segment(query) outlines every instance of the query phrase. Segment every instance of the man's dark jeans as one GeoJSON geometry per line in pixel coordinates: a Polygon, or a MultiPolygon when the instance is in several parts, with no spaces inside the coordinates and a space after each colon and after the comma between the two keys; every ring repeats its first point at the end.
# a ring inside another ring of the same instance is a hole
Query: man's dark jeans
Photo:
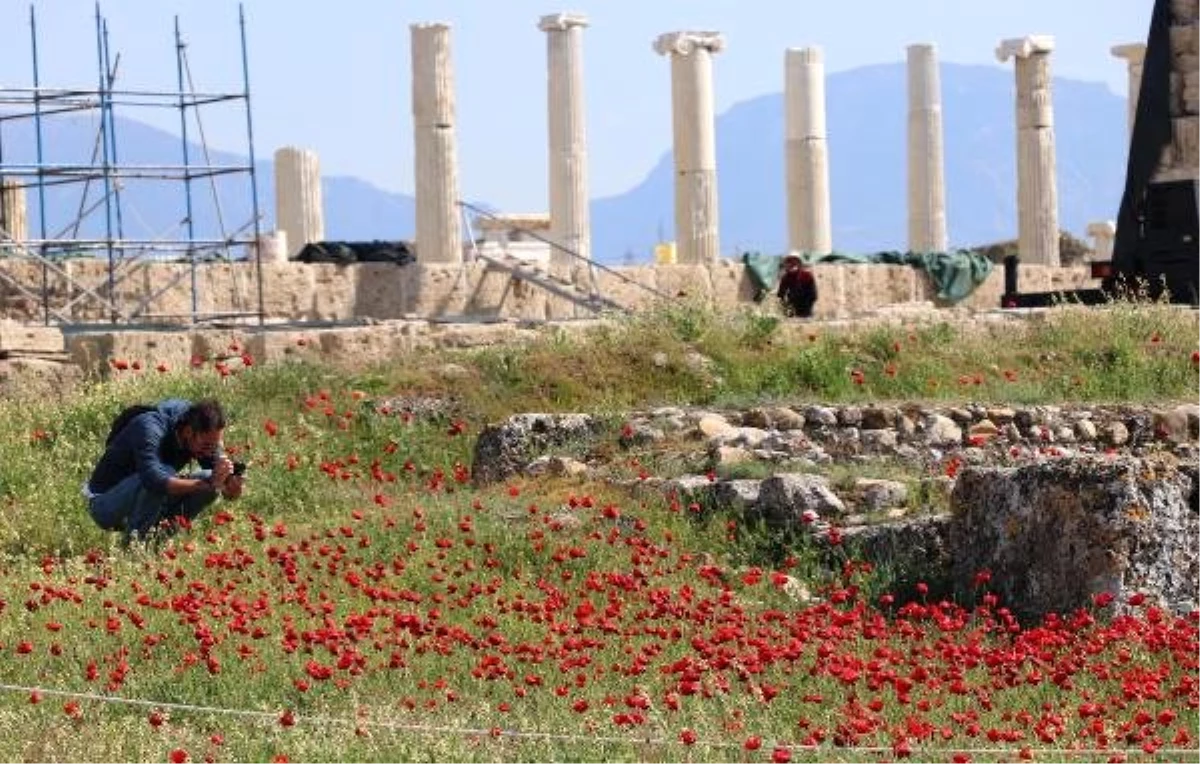
{"type": "MultiPolygon", "coordinates": [[[[93,495],[89,501],[89,512],[93,520],[104,530],[123,530],[127,541],[133,536],[144,539],[162,522],[180,516],[192,521],[207,507],[215,501],[218,494],[214,489],[176,497],[151,492],[145,489],[139,477],[135,473],[102,494],[93,495]]],[[[201,479],[206,478],[211,474],[207,469],[181,477],[201,479]]]]}

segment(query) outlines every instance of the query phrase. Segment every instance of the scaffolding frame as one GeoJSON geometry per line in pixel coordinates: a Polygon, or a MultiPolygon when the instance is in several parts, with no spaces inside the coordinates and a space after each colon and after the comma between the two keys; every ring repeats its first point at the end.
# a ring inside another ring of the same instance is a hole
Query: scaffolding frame
{"type": "Polygon", "coordinates": [[[256,320],[260,326],[265,320],[263,270],[256,250],[262,235],[258,193],[244,7],[238,6],[241,76],[240,92],[199,92],[195,89],[178,15],[173,18],[177,90],[143,90],[115,87],[121,57],[111,55],[108,24],[97,1],[95,15],[97,88],[48,88],[41,84],[36,7],[29,6],[32,87],[0,87],[0,178],[16,178],[19,187],[36,195],[38,206],[37,235],[14,241],[11,232],[0,228],[0,283],[28,298],[40,300],[43,323],[72,324],[72,306],[81,301],[97,302],[111,324],[159,321],[256,320]],[[117,107],[176,109],[179,114],[181,163],[130,164],[119,161],[115,114],[117,107]],[[155,238],[126,237],[122,191],[130,180],[166,181],[182,185],[182,214],[169,233],[155,238]],[[255,309],[204,313],[199,310],[198,264],[212,260],[253,263],[257,305],[255,309]],[[244,111],[247,162],[243,164],[212,164],[201,115],[202,108],[219,104],[239,105],[244,111]],[[90,162],[53,163],[46,161],[46,127],[56,116],[83,114],[98,116],[98,127],[90,162]],[[165,257],[184,260],[190,266],[131,306],[119,304],[117,286],[131,274],[134,265],[165,257]],[[245,177],[248,183],[250,220],[227,232],[216,180],[220,176],[245,177]],[[47,189],[64,185],[82,187],[75,220],[57,232],[48,231],[47,189]],[[33,120],[35,162],[7,162],[3,128],[18,120],[33,120]],[[91,287],[77,283],[63,266],[67,257],[107,258],[105,283],[91,287]],[[148,313],[146,308],[186,277],[190,279],[190,314],[171,315],[148,313]],[[209,183],[219,236],[196,237],[196,182],[209,183]],[[4,268],[4,263],[20,260],[40,264],[40,283],[28,283],[4,268]],[[51,307],[51,274],[67,280],[66,305],[51,307]],[[103,236],[80,237],[81,224],[94,213],[103,215],[103,236]],[[194,121],[202,157],[193,157],[188,130],[194,121]],[[99,199],[88,200],[94,183],[101,187],[99,199]]]}

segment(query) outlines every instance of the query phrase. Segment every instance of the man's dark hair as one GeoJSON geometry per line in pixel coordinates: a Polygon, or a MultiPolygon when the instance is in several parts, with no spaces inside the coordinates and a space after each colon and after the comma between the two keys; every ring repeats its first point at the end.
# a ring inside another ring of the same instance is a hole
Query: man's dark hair
{"type": "Polygon", "coordinates": [[[226,428],[226,420],[225,413],[220,403],[214,399],[205,399],[196,402],[185,412],[179,421],[179,426],[189,426],[194,433],[206,433],[226,428]]]}

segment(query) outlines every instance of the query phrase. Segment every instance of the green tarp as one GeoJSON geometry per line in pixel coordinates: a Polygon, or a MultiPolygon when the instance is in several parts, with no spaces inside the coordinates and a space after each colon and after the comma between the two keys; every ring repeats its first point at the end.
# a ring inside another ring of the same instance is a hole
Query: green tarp
{"type": "MultiPolygon", "coordinates": [[[[925,271],[937,289],[937,299],[955,304],[969,296],[977,286],[984,282],[993,269],[993,263],[983,255],[967,250],[955,250],[950,252],[919,253],[891,251],[860,255],[833,253],[824,255],[802,254],[801,259],[807,264],[876,264],[907,265],[925,271]]],[[[754,284],[762,291],[773,291],[777,285],[782,256],[746,252],[743,256],[743,262],[754,284]]]]}

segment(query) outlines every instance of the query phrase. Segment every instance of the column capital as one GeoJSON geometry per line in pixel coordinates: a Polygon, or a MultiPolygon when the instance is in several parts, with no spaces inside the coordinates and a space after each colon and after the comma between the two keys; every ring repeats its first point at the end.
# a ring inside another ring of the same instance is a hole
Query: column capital
{"type": "Polygon", "coordinates": [[[590,24],[585,14],[574,12],[563,12],[541,16],[538,25],[539,30],[544,32],[565,31],[575,27],[585,27],[590,24]]]}
{"type": "Polygon", "coordinates": [[[822,48],[814,46],[809,47],[789,48],[785,49],[785,61],[798,65],[817,64],[823,64],[823,52],[822,48]]]}
{"type": "Polygon", "coordinates": [[[429,30],[448,30],[451,28],[449,24],[445,22],[420,22],[410,24],[410,30],[415,32],[429,30]]]}
{"type": "Polygon", "coordinates": [[[994,52],[999,62],[1004,63],[1010,58],[1027,58],[1036,54],[1044,54],[1053,51],[1055,44],[1054,37],[1049,35],[1032,35],[1020,38],[1014,38],[1002,40],[994,52]]]}
{"type": "Polygon", "coordinates": [[[1110,237],[1115,236],[1116,228],[1115,222],[1111,220],[1104,220],[1102,221],[1096,221],[1088,224],[1086,228],[1087,235],[1094,237],[1110,237]]]}
{"type": "Polygon", "coordinates": [[[1143,64],[1146,53],[1146,43],[1128,43],[1112,46],[1110,50],[1111,55],[1118,58],[1125,59],[1131,67],[1143,64]]]}
{"type": "Polygon", "coordinates": [[[676,55],[685,56],[690,55],[698,49],[705,49],[712,53],[720,52],[725,46],[725,38],[720,32],[710,31],[678,31],[660,35],[653,44],[654,51],[661,55],[676,55]]]}

